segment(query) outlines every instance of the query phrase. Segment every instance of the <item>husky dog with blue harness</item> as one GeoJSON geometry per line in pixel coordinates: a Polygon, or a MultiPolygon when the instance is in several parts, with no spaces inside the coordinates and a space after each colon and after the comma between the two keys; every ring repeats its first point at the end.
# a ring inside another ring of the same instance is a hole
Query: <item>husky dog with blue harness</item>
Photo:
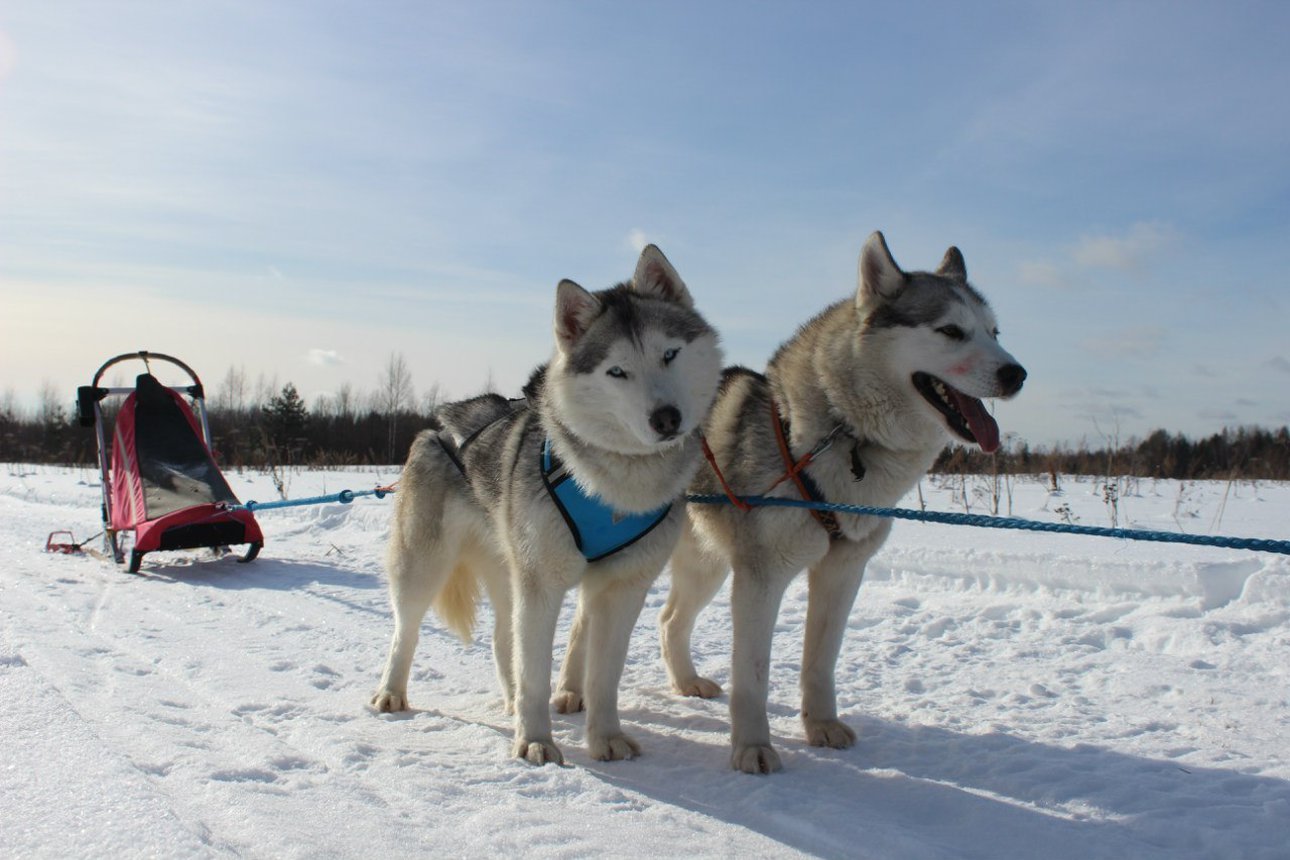
{"type": "Polygon", "coordinates": [[[408,709],[408,678],[422,618],[431,604],[450,628],[469,639],[480,594],[486,592],[494,608],[494,658],[506,708],[515,715],[515,755],[536,764],[564,761],[553,740],[550,714],[553,637],[565,593],[581,585],[575,626],[579,645],[567,655],[557,709],[587,709],[587,745],[594,760],[627,759],[640,753],[639,745],[620,729],[616,696],[631,632],[650,588],[673,550],[685,518],[683,493],[702,462],[699,428],[715,399],[723,362],[717,334],[695,309],[688,289],[663,254],[652,244],[642,252],[632,281],[593,293],[566,279],[558,285],[554,320],[555,350],[550,362],[535,372],[517,401],[490,394],[443,406],[435,414],[437,425],[416,438],[400,479],[387,554],[395,628],[388,662],[372,704],[379,712],[408,709]]]}

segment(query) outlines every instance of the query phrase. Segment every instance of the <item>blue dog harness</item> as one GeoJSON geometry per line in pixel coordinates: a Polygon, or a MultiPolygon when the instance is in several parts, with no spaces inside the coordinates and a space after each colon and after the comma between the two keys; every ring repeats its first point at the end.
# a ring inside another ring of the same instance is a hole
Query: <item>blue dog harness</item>
{"type": "Polygon", "coordinates": [[[616,511],[598,497],[589,495],[572,478],[565,467],[552,452],[551,440],[547,437],[541,451],[541,476],[549,495],[563,517],[578,548],[589,562],[601,560],[627,547],[646,535],[664,520],[672,507],[671,502],[656,510],[637,514],[623,514],[616,511]]]}

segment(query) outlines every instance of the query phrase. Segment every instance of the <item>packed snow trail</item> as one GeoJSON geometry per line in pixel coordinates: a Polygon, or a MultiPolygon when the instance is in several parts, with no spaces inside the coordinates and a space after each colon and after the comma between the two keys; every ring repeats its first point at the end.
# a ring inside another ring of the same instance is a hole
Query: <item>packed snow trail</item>
{"type": "MultiPolygon", "coordinates": [[[[414,669],[409,715],[376,715],[365,705],[379,676],[392,627],[380,565],[389,507],[375,500],[262,513],[265,552],[249,566],[200,554],[150,554],[137,578],[98,558],[43,553],[47,532],[70,526],[80,538],[98,530],[98,489],[93,471],[0,465],[0,844],[13,856],[319,857],[400,856],[775,856],[959,858],[1045,857],[1285,857],[1290,821],[1290,565],[1278,556],[900,523],[868,573],[838,665],[839,709],[861,737],[847,752],[806,747],[798,714],[797,671],[806,607],[805,580],[794,582],[780,615],[771,670],[771,728],[787,770],[765,779],[729,770],[726,700],[686,700],[670,693],[659,657],[655,620],[666,596],[667,576],[654,588],[633,640],[620,698],[625,724],[646,750],[637,762],[594,763],[582,750],[584,717],[555,715],[556,735],[572,766],[533,768],[510,758],[510,725],[494,683],[485,616],[476,643],[466,646],[427,617],[414,669]]],[[[1120,515],[1134,525],[1204,530],[1229,486],[1141,482],[1122,496],[1120,515]]],[[[1222,510],[1224,532],[1285,537],[1290,486],[1241,484],[1222,510]]],[[[1107,521],[1096,487],[1067,480],[1059,496],[1035,481],[1016,485],[1016,515],[1107,521]]],[[[700,617],[694,640],[698,669],[725,684],[728,676],[728,591],[700,617]]],[[[293,497],[396,478],[385,473],[302,472],[291,475],[293,497]]],[[[960,510],[971,486],[928,480],[923,488],[930,507],[960,510]]],[[[228,474],[242,499],[274,496],[265,476],[228,474]]],[[[557,646],[561,657],[572,607],[567,605],[557,646]]]]}

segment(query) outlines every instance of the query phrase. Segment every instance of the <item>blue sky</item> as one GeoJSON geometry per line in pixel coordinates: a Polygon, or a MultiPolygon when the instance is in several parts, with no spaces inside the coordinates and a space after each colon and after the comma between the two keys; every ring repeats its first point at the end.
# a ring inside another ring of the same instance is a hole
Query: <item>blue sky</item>
{"type": "Polygon", "coordinates": [[[931,268],[954,243],[1000,319],[1004,343],[1031,373],[1024,393],[995,410],[1003,430],[1035,445],[1141,435],[1158,426],[1199,436],[1233,425],[1290,423],[1290,310],[1285,259],[1290,241],[1289,5],[1282,3],[580,3],[100,2],[0,0],[0,388],[30,402],[49,383],[71,395],[108,356],[141,348],[172,353],[191,363],[214,389],[231,366],[300,388],[309,401],[343,385],[373,390],[392,352],[405,355],[419,393],[436,382],[450,396],[516,388],[551,351],[550,312],[556,283],[566,276],[595,289],[628,277],[643,241],[659,243],[720,331],[730,360],[758,368],[802,320],[854,289],[856,257],[867,234],[880,228],[905,269],[931,268]]]}

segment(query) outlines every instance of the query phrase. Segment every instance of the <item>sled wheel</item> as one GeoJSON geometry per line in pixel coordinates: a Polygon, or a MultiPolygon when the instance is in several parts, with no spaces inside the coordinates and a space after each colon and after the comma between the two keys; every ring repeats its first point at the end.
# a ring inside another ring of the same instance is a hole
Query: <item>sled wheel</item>
{"type": "Polygon", "coordinates": [[[140,568],[144,553],[137,550],[132,550],[129,563],[128,570],[129,573],[135,574],[139,573],[140,568]]]}
{"type": "Polygon", "coordinates": [[[246,552],[242,557],[238,559],[239,563],[246,563],[255,559],[258,555],[262,547],[262,543],[256,542],[251,544],[250,543],[246,552]]]}

